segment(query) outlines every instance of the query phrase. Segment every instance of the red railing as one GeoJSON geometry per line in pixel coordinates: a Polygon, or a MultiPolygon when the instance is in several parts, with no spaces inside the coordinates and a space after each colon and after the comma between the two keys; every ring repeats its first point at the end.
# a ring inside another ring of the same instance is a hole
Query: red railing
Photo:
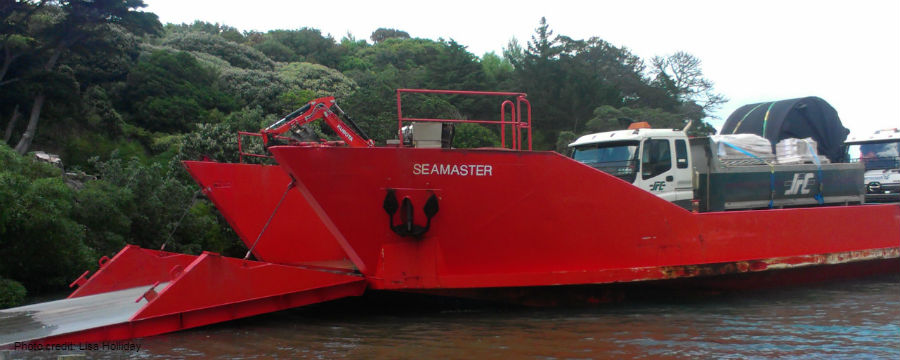
{"type": "MultiPolygon", "coordinates": [[[[397,89],[398,135],[401,145],[403,141],[403,123],[411,121],[423,122],[500,124],[501,147],[506,148],[507,139],[506,128],[508,124],[511,128],[511,141],[510,148],[516,150],[522,150],[522,134],[524,129],[526,134],[528,150],[532,150],[531,106],[526,93],[507,92],[467,91],[451,90],[405,89],[397,89]],[[509,99],[502,102],[500,112],[500,120],[456,119],[406,118],[402,114],[402,93],[415,93],[453,95],[471,95],[515,97],[515,103],[509,99]],[[506,117],[507,111],[510,116],[509,121],[506,117]],[[523,114],[527,115],[526,120],[522,118],[523,114]]],[[[261,133],[239,131],[237,140],[240,163],[244,163],[244,157],[273,158],[269,155],[253,153],[244,151],[244,136],[263,138],[261,133]]],[[[280,136],[273,136],[292,145],[307,146],[343,146],[345,141],[301,142],[291,138],[280,136]]]]}
{"type": "Polygon", "coordinates": [[[253,133],[249,132],[239,131],[237,139],[238,145],[240,163],[244,163],[244,156],[264,158],[271,158],[271,156],[266,155],[262,154],[246,153],[243,150],[243,142],[242,140],[243,136],[251,136],[258,137],[262,138],[262,134],[258,133],[253,133]]]}
{"type": "Polygon", "coordinates": [[[526,99],[527,93],[505,92],[470,91],[448,90],[404,89],[398,89],[396,94],[397,98],[398,130],[398,136],[402,145],[403,141],[403,123],[412,121],[421,122],[462,123],[495,124],[499,124],[501,128],[501,146],[506,148],[506,124],[511,125],[512,150],[522,150],[522,143],[521,134],[523,129],[527,129],[527,138],[528,150],[532,150],[531,109],[530,102],[526,99]],[[447,95],[475,95],[516,97],[515,107],[511,100],[505,100],[501,105],[500,120],[441,119],[425,118],[405,118],[402,114],[402,93],[442,94],[447,95]],[[526,122],[522,120],[522,105],[526,106],[527,118],[526,122]],[[509,105],[510,121],[506,121],[506,110],[509,105]]]}

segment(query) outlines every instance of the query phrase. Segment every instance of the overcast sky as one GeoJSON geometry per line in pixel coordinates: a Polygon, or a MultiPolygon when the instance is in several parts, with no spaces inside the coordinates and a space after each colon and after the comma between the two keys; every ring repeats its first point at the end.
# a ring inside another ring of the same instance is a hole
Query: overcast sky
{"type": "Polygon", "coordinates": [[[344,1],[261,0],[247,1],[198,0],[145,0],[146,10],[156,13],[163,23],[190,23],[196,20],[225,24],[244,30],[316,28],[338,40],[349,33],[359,39],[367,39],[379,26],[407,31],[412,37],[454,39],[478,57],[491,50],[499,54],[513,36],[523,44],[528,41],[544,15],[554,33],[580,39],[596,36],[618,46],[624,46],[647,61],[653,56],[685,51],[701,58],[705,74],[730,101],[715,114],[722,119],[711,121],[718,128],[733,110],[744,104],[806,96],[820,96],[836,108],[845,126],[857,134],[888,127],[900,127],[900,0],[873,1],[644,1],[509,1],[505,2],[460,0],[450,1],[344,1]]]}

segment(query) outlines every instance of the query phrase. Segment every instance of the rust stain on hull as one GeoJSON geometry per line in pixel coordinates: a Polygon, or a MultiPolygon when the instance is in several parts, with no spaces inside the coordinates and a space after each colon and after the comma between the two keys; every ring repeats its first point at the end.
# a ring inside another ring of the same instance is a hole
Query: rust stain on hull
{"type": "MultiPolygon", "coordinates": [[[[657,268],[662,276],[661,279],[673,279],[706,276],[711,276],[796,268],[826,265],[836,265],[854,262],[900,258],[900,246],[891,248],[873,249],[823,254],[806,255],[720,263],[670,266],[666,266],[657,268]]],[[[649,280],[659,280],[659,277],[653,276],[636,281],[649,280]]]]}

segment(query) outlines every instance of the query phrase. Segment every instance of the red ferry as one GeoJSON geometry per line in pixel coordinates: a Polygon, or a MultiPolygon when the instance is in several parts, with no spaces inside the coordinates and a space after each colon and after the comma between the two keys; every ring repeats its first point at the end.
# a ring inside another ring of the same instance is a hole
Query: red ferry
{"type": "Polygon", "coordinates": [[[0,346],[108,341],[143,337],[376,291],[410,292],[538,305],[619,301],[644,289],[717,291],[785,285],[900,271],[900,208],[897,204],[808,206],[796,208],[702,212],[686,209],[616,177],[554,152],[531,151],[531,108],[524,94],[422,90],[397,90],[400,141],[377,148],[350,122],[344,122],[333,98],[318,99],[260,133],[278,165],[236,164],[188,160],[184,165],[248,247],[255,260],[231,258],[208,252],[195,256],[128,246],[111,259],[101,259],[101,268],[92,275],[87,272],[72,284],[79,287],[67,299],[0,311],[0,346]],[[462,120],[403,118],[402,94],[412,92],[503,97],[500,120],[462,120]],[[503,148],[453,149],[441,147],[442,122],[497,123],[501,128],[503,148]],[[303,143],[282,136],[294,126],[323,118],[349,146],[303,143]],[[437,136],[408,139],[406,123],[439,125],[421,127],[437,136]]]}

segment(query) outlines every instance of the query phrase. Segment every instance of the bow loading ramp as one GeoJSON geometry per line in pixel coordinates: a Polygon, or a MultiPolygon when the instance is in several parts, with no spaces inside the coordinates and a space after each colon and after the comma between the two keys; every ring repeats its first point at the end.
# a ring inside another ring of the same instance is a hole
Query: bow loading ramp
{"type": "Polygon", "coordinates": [[[207,252],[197,256],[145,249],[129,245],[110,260],[101,259],[99,270],[88,278],[87,272],[72,284],[80,286],[67,299],[0,310],[0,348],[13,346],[16,342],[53,344],[60,343],[80,343],[121,340],[154,335],[362,294],[366,287],[365,278],[340,270],[314,269],[231,258],[207,252]]]}

